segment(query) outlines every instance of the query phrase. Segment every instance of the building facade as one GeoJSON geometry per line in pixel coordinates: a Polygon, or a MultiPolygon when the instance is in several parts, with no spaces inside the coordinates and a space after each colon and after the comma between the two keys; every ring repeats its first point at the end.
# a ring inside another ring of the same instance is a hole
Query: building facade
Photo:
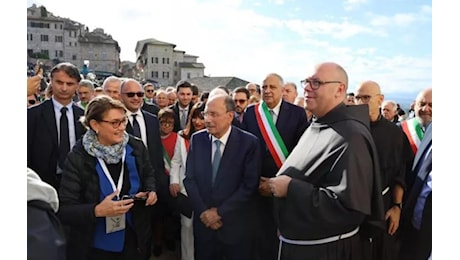
{"type": "Polygon", "coordinates": [[[62,18],[47,11],[44,6],[37,7],[34,3],[31,7],[27,8],[27,43],[28,63],[33,63],[38,59],[51,66],[60,62],[69,62],[80,68],[82,68],[85,61],[89,61],[89,70],[98,70],[116,73],[120,70],[120,48],[117,42],[109,35],[105,34],[102,29],[96,29],[92,32],[84,25],[66,18],[62,18]]]}
{"type": "Polygon", "coordinates": [[[163,42],[152,38],[143,40],[137,42],[135,50],[137,59],[137,66],[140,67],[143,75],[143,80],[157,83],[157,87],[174,86],[180,79],[190,79],[194,77],[203,77],[205,65],[197,62],[198,56],[185,54],[185,51],[175,50],[176,45],[171,43],[163,42]]]}

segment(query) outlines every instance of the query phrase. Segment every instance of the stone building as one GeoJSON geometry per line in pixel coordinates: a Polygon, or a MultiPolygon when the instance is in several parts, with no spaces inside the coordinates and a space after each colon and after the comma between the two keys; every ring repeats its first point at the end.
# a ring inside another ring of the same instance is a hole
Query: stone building
{"type": "Polygon", "coordinates": [[[85,61],[89,61],[89,70],[97,70],[117,73],[120,68],[120,48],[117,42],[109,35],[105,34],[102,29],[95,29],[92,33],[85,25],[67,18],[60,17],[48,12],[44,6],[37,7],[34,3],[32,6],[27,8],[27,43],[28,63],[34,63],[38,58],[46,65],[51,66],[60,62],[68,62],[72,63],[81,69],[85,61]]]}
{"type": "Polygon", "coordinates": [[[157,87],[174,86],[180,79],[190,79],[196,77],[203,77],[205,66],[201,63],[197,62],[198,56],[185,54],[185,51],[177,50],[175,49],[176,45],[151,38],[143,40],[137,42],[135,50],[137,59],[137,66],[140,67],[143,74],[143,80],[157,83],[157,87]]]}

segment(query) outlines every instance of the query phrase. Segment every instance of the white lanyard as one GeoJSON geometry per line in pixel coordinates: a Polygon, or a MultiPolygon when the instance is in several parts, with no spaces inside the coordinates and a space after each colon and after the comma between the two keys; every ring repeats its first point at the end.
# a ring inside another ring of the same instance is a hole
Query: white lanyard
{"type": "Polygon", "coordinates": [[[115,184],[105,163],[103,159],[97,158],[101,166],[104,173],[112,186],[113,191],[118,190],[117,197],[118,201],[120,199],[119,196],[122,188],[123,182],[124,168],[124,164],[126,152],[126,147],[123,151],[122,158],[122,162],[120,174],[118,180],[117,187],[115,187],[115,184]]]}

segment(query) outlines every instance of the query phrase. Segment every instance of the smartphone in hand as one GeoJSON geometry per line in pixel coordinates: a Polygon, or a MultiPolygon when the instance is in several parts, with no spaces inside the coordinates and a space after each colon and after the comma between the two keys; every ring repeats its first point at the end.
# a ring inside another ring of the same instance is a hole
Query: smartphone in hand
{"type": "Polygon", "coordinates": [[[34,69],[35,75],[39,75],[43,77],[43,62],[42,62],[39,60],[37,60],[36,64],[34,69]]]}
{"type": "Polygon", "coordinates": [[[134,195],[123,195],[122,198],[122,200],[131,199],[135,200],[136,202],[136,200],[145,201],[146,199],[147,198],[137,197],[134,195]]]}

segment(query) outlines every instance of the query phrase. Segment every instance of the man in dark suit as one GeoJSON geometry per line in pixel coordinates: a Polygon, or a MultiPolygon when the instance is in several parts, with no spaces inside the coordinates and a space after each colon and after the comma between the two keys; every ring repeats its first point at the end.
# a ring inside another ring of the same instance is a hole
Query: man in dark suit
{"type": "Polygon", "coordinates": [[[126,79],[121,86],[121,100],[128,110],[127,115],[130,123],[127,126],[126,131],[130,134],[138,137],[143,141],[149,152],[151,163],[156,172],[156,176],[164,175],[164,164],[161,141],[159,129],[159,122],[156,116],[148,112],[143,110],[143,98],[144,92],[142,87],[139,82],[133,79],[126,79]],[[134,123],[134,118],[138,122],[134,123]]]}
{"type": "Polygon", "coordinates": [[[405,197],[402,215],[401,232],[400,236],[402,242],[400,256],[400,260],[410,260],[427,259],[431,256],[432,244],[432,122],[427,127],[424,137],[418,149],[414,159],[412,175],[407,178],[407,196],[405,197]]]}
{"type": "Polygon", "coordinates": [[[152,83],[145,83],[143,87],[144,93],[144,97],[143,101],[142,110],[149,112],[154,115],[157,116],[160,109],[158,105],[156,104],[155,99],[155,92],[154,87],[152,83]]]}
{"type": "Polygon", "coordinates": [[[72,100],[81,78],[78,68],[72,64],[68,63],[61,63],[52,68],[50,73],[51,77],[51,85],[53,92],[52,98],[36,106],[29,108],[27,112],[27,166],[36,172],[42,180],[53,186],[58,191],[62,172],[62,165],[68,153],[77,140],[84,134],[85,130],[79,119],[84,114],[84,110],[73,104],[72,100]]]}
{"type": "MultiPolygon", "coordinates": [[[[156,116],[148,112],[141,109],[143,102],[144,91],[140,83],[133,79],[127,79],[122,82],[121,87],[121,100],[128,110],[127,115],[129,122],[127,125],[126,130],[129,134],[136,136],[142,140],[148,151],[150,161],[155,172],[157,191],[159,202],[153,208],[153,222],[156,223],[160,221],[158,217],[164,215],[161,211],[165,210],[164,203],[167,200],[169,192],[169,180],[164,171],[164,164],[160,131],[159,122],[156,116]]],[[[154,224],[151,228],[155,228],[154,224]]]]}
{"type": "Polygon", "coordinates": [[[231,97],[227,95],[215,95],[208,100],[205,110],[205,121],[207,129],[197,132],[192,136],[186,166],[186,175],[184,183],[194,211],[193,224],[195,251],[195,260],[210,259],[243,260],[253,260],[251,230],[253,223],[254,212],[253,203],[254,195],[257,191],[258,182],[260,174],[260,150],[257,138],[249,133],[231,125],[234,114],[235,105],[231,97]]]}
{"type": "Polygon", "coordinates": [[[304,109],[298,106],[294,105],[282,100],[282,91],[284,83],[282,77],[275,73],[271,73],[264,79],[262,89],[262,102],[253,106],[248,106],[243,121],[243,129],[247,130],[255,135],[259,138],[259,144],[261,148],[262,171],[259,186],[259,194],[257,197],[257,220],[256,259],[267,260],[277,259],[279,241],[277,235],[277,229],[273,213],[273,200],[271,191],[267,180],[275,175],[284,161],[296,145],[301,136],[308,126],[308,123],[304,109]],[[277,135],[282,138],[276,138],[277,135]]]}
{"type": "Polygon", "coordinates": [[[142,110],[146,111],[156,116],[158,116],[158,113],[160,109],[157,104],[151,103],[153,104],[149,104],[145,102],[144,102],[142,106],[142,110]]]}
{"type": "Polygon", "coordinates": [[[193,94],[192,89],[192,85],[188,81],[180,80],[176,85],[177,100],[175,104],[169,107],[174,111],[175,115],[175,119],[174,132],[178,133],[177,132],[185,128],[187,123],[188,117],[194,104],[192,101],[192,96],[193,94]]]}

